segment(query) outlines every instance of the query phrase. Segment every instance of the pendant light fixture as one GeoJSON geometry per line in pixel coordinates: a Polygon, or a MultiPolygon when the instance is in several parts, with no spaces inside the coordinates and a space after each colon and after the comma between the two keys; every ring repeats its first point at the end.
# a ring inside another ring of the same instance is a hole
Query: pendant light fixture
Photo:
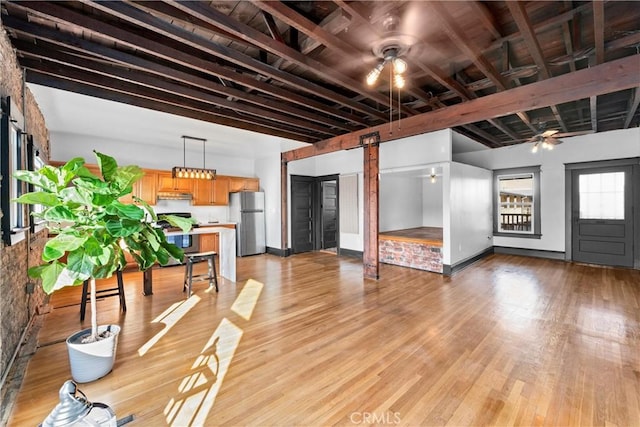
{"type": "Polygon", "coordinates": [[[396,45],[386,46],[379,51],[382,57],[382,61],[375,66],[368,74],[366,78],[366,83],[370,86],[374,85],[387,64],[392,64],[389,68],[389,133],[392,134],[393,112],[393,88],[396,87],[398,94],[398,130],[400,125],[401,111],[401,90],[405,87],[406,81],[404,75],[408,67],[406,61],[399,57],[401,53],[407,51],[396,45]]]}
{"type": "Polygon", "coordinates": [[[205,145],[206,139],[182,135],[183,143],[183,166],[177,166],[172,168],[172,177],[175,178],[202,179],[208,179],[210,180],[215,179],[216,173],[216,169],[206,169],[206,160],[205,145]],[[186,139],[201,141],[203,145],[203,167],[201,168],[186,167],[186,139]]]}

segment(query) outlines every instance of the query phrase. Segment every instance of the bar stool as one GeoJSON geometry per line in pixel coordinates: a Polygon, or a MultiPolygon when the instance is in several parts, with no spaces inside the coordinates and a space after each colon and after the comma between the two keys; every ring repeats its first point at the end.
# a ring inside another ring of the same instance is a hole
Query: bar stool
{"type": "Polygon", "coordinates": [[[208,280],[210,288],[214,283],[216,292],[218,292],[218,285],[215,258],[217,254],[215,251],[209,251],[207,252],[193,253],[185,254],[185,273],[183,287],[183,293],[186,289],[188,292],[187,297],[191,297],[191,292],[193,279],[208,280]],[[208,270],[207,274],[193,275],[193,264],[206,260],[208,263],[208,270]]]}
{"type": "MultiPolygon", "coordinates": [[[[118,296],[120,301],[120,307],[124,313],[126,310],[126,304],[122,274],[122,270],[117,270],[117,287],[113,288],[98,290],[96,292],[96,300],[114,296],[118,296]]],[[[80,308],[80,320],[84,321],[88,296],[88,290],[89,280],[84,280],[80,308]]]]}

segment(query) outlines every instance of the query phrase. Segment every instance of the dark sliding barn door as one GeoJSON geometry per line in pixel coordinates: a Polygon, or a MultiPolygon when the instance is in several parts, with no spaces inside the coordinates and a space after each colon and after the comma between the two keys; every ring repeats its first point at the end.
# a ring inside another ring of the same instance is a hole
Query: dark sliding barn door
{"type": "Polygon", "coordinates": [[[600,168],[580,169],[572,171],[572,256],[574,261],[606,265],[632,267],[634,258],[633,253],[633,186],[631,166],[613,166],[600,168]]]}

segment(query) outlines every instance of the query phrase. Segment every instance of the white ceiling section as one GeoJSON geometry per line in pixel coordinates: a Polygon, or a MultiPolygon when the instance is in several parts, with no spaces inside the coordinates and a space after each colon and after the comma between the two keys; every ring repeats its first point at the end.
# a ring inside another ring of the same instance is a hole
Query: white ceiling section
{"type": "MultiPolygon", "coordinates": [[[[65,142],[56,138],[56,134],[77,134],[89,139],[93,137],[156,146],[182,148],[182,134],[207,139],[206,146],[207,153],[247,159],[257,159],[272,154],[299,148],[307,144],[283,138],[215,124],[146,109],[138,107],[33,84],[28,84],[44,116],[47,127],[51,134],[52,144],[60,144],[65,142]]],[[[195,148],[187,141],[187,150],[201,150],[201,145],[195,148]]]]}

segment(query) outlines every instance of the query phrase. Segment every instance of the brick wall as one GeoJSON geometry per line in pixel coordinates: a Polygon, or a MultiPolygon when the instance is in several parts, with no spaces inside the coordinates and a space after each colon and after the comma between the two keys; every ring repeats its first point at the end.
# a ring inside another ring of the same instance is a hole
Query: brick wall
{"type": "Polygon", "coordinates": [[[402,266],[434,272],[443,273],[442,248],[438,246],[434,246],[422,243],[406,242],[393,240],[379,239],[379,262],[402,266]]]}
{"type": "MultiPolygon", "coordinates": [[[[45,301],[45,295],[38,285],[33,295],[26,292],[26,286],[31,280],[27,274],[28,267],[40,264],[42,248],[46,240],[46,230],[33,234],[27,233],[25,239],[9,247],[0,244],[0,374],[4,376],[14,352],[20,344],[20,337],[38,308],[45,301]]],[[[11,96],[19,107],[23,107],[22,92],[22,71],[18,65],[16,56],[4,29],[0,28],[0,97],[11,96]]],[[[22,130],[33,135],[35,140],[40,146],[42,155],[47,159],[49,158],[49,137],[43,117],[31,92],[27,90],[24,114],[27,128],[22,130]]]]}

